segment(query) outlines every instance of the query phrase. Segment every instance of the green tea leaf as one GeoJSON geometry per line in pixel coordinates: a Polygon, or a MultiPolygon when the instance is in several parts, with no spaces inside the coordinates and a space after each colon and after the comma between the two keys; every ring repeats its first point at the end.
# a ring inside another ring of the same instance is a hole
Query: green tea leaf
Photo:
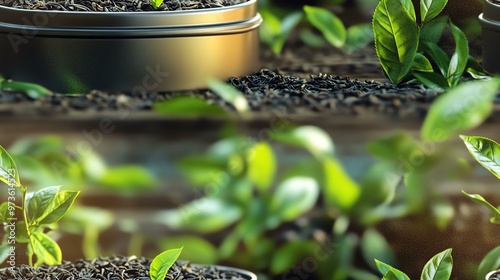
{"type": "Polygon", "coordinates": [[[135,193],[140,192],[154,188],[156,184],[156,180],[154,176],[148,171],[140,166],[130,165],[121,166],[112,168],[105,171],[103,175],[99,178],[98,183],[102,184],[103,187],[118,190],[124,193],[129,192],[135,193]]]}
{"type": "Polygon", "coordinates": [[[150,266],[150,276],[151,280],[164,280],[170,268],[175,262],[177,260],[183,249],[182,246],[181,248],[173,249],[165,251],[154,258],[150,266]]]}
{"type": "Polygon", "coordinates": [[[322,34],[317,34],[317,33],[313,31],[313,27],[305,26],[300,28],[299,37],[302,42],[303,42],[308,46],[315,48],[323,47],[327,45],[328,43],[322,34]]]}
{"type": "Polygon", "coordinates": [[[351,26],[347,29],[345,49],[350,52],[360,49],[366,46],[370,43],[373,42],[374,38],[373,30],[370,24],[365,23],[363,24],[359,24],[351,26]]]}
{"type": "Polygon", "coordinates": [[[383,278],[380,280],[398,280],[400,279],[393,270],[389,270],[384,276],[383,274],[383,278]]]}
{"type": "Polygon", "coordinates": [[[155,220],[165,224],[175,229],[187,229],[206,233],[218,231],[232,224],[237,221],[242,217],[243,213],[240,207],[221,200],[216,198],[206,197],[187,203],[179,209],[162,211],[155,215],[155,220]]]}
{"type": "Polygon", "coordinates": [[[37,221],[41,224],[50,224],[56,222],[63,217],[72,205],[80,191],[59,191],[51,202],[44,211],[43,215],[38,217],[37,221]]]}
{"type": "Polygon", "coordinates": [[[415,11],[414,6],[411,0],[399,0],[403,6],[405,10],[406,10],[413,21],[416,22],[416,15],[415,11]]]}
{"type": "Polygon", "coordinates": [[[441,74],[445,77],[447,75],[450,62],[450,60],[447,55],[436,43],[428,42],[424,42],[420,45],[422,46],[422,50],[439,69],[441,74]]]}
{"type": "Polygon", "coordinates": [[[151,1],[151,5],[152,5],[154,9],[158,9],[161,5],[163,2],[163,0],[153,0],[151,1]]]}
{"type": "Polygon", "coordinates": [[[441,92],[448,88],[449,87],[448,82],[445,77],[441,75],[434,72],[415,72],[411,74],[417,79],[417,80],[428,88],[431,89],[441,92]]]}
{"type": "Polygon", "coordinates": [[[488,253],[483,259],[480,264],[478,270],[477,279],[485,279],[486,275],[490,272],[496,270],[500,267],[500,245],[489,252],[488,253]]]}
{"type": "Polygon", "coordinates": [[[420,37],[419,52],[421,49],[421,45],[426,42],[428,43],[437,44],[439,41],[443,33],[445,28],[448,21],[448,16],[441,16],[424,23],[420,30],[420,37]]]}
{"type": "Polygon", "coordinates": [[[208,84],[211,90],[225,101],[234,106],[235,109],[240,113],[244,113],[249,111],[249,106],[247,100],[241,92],[237,89],[231,85],[221,81],[209,79],[208,84]]]}
{"type": "Polygon", "coordinates": [[[452,254],[451,256],[452,250],[448,249],[431,258],[425,265],[421,275],[421,280],[448,280],[451,275],[453,263],[452,258],[452,254]]]}
{"type": "Polygon", "coordinates": [[[21,186],[17,167],[14,161],[7,151],[1,146],[0,147],[0,181],[3,182],[9,186],[17,187],[21,186]]]}
{"type": "Polygon", "coordinates": [[[8,244],[3,244],[5,245],[0,245],[0,264],[1,264],[8,259],[9,255],[9,253],[11,252],[10,248],[12,246],[8,244]]]}
{"type": "Polygon", "coordinates": [[[361,244],[361,249],[364,260],[373,268],[376,269],[376,265],[372,262],[374,258],[375,259],[379,259],[385,263],[394,264],[396,261],[394,254],[391,248],[383,235],[377,231],[373,229],[367,229],[364,233],[362,237],[361,244]]]}
{"type": "Polygon", "coordinates": [[[340,19],[329,11],[323,8],[305,5],[303,9],[309,22],[315,27],[320,30],[329,43],[334,46],[338,48],[342,48],[345,44],[347,35],[346,34],[346,29],[344,25],[340,19]]]}
{"type": "Polygon", "coordinates": [[[423,139],[434,141],[444,141],[457,132],[463,130],[471,129],[482,123],[491,113],[493,106],[493,101],[497,93],[500,83],[500,79],[496,78],[491,80],[484,80],[467,82],[449,91],[436,99],[430,108],[425,120],[421,131],[421,135],[423,139]]]}
{"type": "Polygon", "coordinates": [[[28,207],[27,211],[28,215],[28,221],[30,225],[44,218],[46,214],[46,211],[56,196],[59,191],[60,187],[58,185],[53,187],[48,187],[35,192],[28,202],[28,207]]]}
{"type": "Polygon", "coordinates": [[[263,19],[262,23],[259,30],[259,34],[262,42],[266,44],[271,47],[272,51],[276,54],[281,53],[283,47],[292,30],[293,30],[302,19],[303,15],[302,12],[297,12],[291,13],[281,20],[275,13],[267,9],[263,9],[259,11],[263,19]]]}
{"type": "Polygon", "coordinates": [[[284,221],[292,221],[313,208],[319,196],[319,187],[316,181],[310,178],[302,177],[294,177],[296,178],[291,178],[284,181],[279,185],[275,191],[271,200],[270,208],[273,214],[281,220],[284,221]]]}
{"type": "Polygon", "coordinates": [[[255,183],[258,189],[262,191],[267,191],[270,187],[275,175],[276,169],[276,160],[272,149],[269,144],[263,142],[259,142],[254,145],[249,151],[247,155],[248,169],[247,176],[251,181],[255,183]]]}
{"type": "Polygon", "coordinates": [[[41,264],[44,263],[48,265],[56,265],[61,263],[62,259],[62,253],[60,248],[57,243],[44,233],[34,232],[30,237],[33,251],[35,255],[36,255],[38,259],[37,264],[41,264]]]}
{"type": "Polygon", "coordinates": [[[153,107],[154,111],[159,113],[171,116],[184,117],[226,117],[227,113],[223,109],[216,105],[207,103],[208,102],[200,98],[190,97],[176,97],[159,103],[155,103],[153,107]]]}
{"type": "Polygon", "coordinates": [[[285,243],[285,244],[276,249],[272,257],[271,264],[271,272],[274,274],[280,274],[284,273],[300,261],[302,261],[305,257],[315,255],[321,256],[322,260],[328,258],[330,252],[326,252],[322,249],[318,251],[316,248],[318,247],[318,243],[314,241],[306,240],[297,240],[297,241],[285,243]]]}
{"type": "Polygon", "coordinates": [[[15,238],[16,242],[21,243],[27,243],[30,241],[30,237],[27,230],[26,225],[27,224],[23,221],[19,221],[15,223],[15,228],[16,234],[15,238]]]}
{"type": "Polygon", "coordinates": [[[433,72],[433,68],[429,60],[423,55],[419,53],[416,53],[414,62],[413,63],[411,67],[411,70],[422,72],[433,72]]]}
{"type": "Polygon", "coordinates": [[[437,16],[444,8],[446,5],[448,1],[446,0],[420,0],[420,8],[421,18],[422,22],[427,22],[431,20],[437,16]]]}
{"type": "Polygon", "coordinates": [[[482,67],[478,60],[475,58],[469,55],[468,60],[468,62],[466,68],[466,72],[470,74],[474,79],[490,79],[491,75],[486,72],[482,67]]]}
{"type": "Polygon", "coordinates": [[[461,135],[460,137],[464,142],[466,146],[473,158],[485,168],[498,178],[500,179],[500,144],[488,138],[479,136],[469,136],[461,135]]]}
{"type": "Polygon", "coordinates": [[[37,99],[46,96],[52,95],[52,92],[46,88],[37,84],[22,82],[12,81],[8,80],[10,81],[6,81],[0,82],[0,88],[3,90],[10,90],[24,93],[30,97],[30,98],[37,99]]]}
{"type": "Polygon", "coordinates": [[[9,203],[7,201],[0,204],[0,224],[4,224],[2,223],[7,222],[7,218],[11,217],[8,210],[9,203]]]}
{"type": "MultiPolygon", "coordinates": [[[[376,259],[375,258],[375,262],[378,270],[382,275],[385,275],[391,272],[393,273],[397,280],[410,280],[410,279],[406,274],[399,270],[395,268],[376,259]]],[[[392,278],[387,278],[390,279],[394,279],[392,278]]]]}
{"type": "Polygon", "coordinates": [[[336,206],[345,211],[349,211],[355,204],[361,194],[360,188],[356,182],[350,177],[336,160],[331,158],[326,158],[323,162],[325,181],[324,197],[328,206],[336,206]]]}
{"type": "MultiPolygon", "coordinates": [[[[380,63],[382,67],[392,83],[397,84],[409,73],[411,67],[418,48],[419,36],[419,29],[414,19],[410,13],[400,0],[381,0],[378,5],[374,13],[373,26],[376,50],[380,63]]],[[[413,9],[411,1],[402,1],[410,4],[413,9]]]]}
{"type": "Polygon", "coordinates": [[[275,132],[273,135],[273,139],[281,142],[287,144],[297,146],[304,148],[317,158],[320,159],[324,157],[332,156],[334,152],[334,146],[332,140],[328,134],[323,130],[317,127],[313,126],[302,126],[285,132],[275,132]]]}
{"type": "Polygon", "coordinates": [[[449,81],[450,86],[455,86],[460,80],[464,72],[467,65],[469,53],[468,41],[465,35],[457,26],[453,25],[450,20],[450,25],[451,29],[455,42],[456,46],[455,51],[450,61],[448,69],[447,77],[449,81]]]}
{"type": "Polygon", "coordinates": [[[494,206],[484,199],[481,195],[477,194],[469,194],[464,191],[462,191],[465,195],[472,199],[473,201],[482,205],[486,207],[494,217],[490,218],[490,222],[496,224],[500,224],[500,210],[494,206]]]}

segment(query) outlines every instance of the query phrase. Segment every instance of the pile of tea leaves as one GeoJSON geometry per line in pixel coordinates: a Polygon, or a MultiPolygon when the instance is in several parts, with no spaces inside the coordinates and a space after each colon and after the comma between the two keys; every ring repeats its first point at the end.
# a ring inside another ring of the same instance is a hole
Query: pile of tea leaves
{"type": "MultiPolygon", "coordinates": [[[[0,270],[0,279],[5,280],[31,280],[48,279],[71,280],[75,279],[84,280],[150,280],[149,272],[150,260],[143,257],[139,258],[132,256],[130,257],[113,257],[99,258],[91,260],[78,260],[74,262],[64,262],[63,264],[53,266],[43,265],[35,268],[27,265],[0,270]]],[[[250,276],[241,274],[235,271],[229,270],[222,270],[215,266],[192,265],[186,262],[176,262],[170,269],[165,279],[168,280],[214,280],[218,279],[231,280],[251,280],[250,276]]]]}
{"type": "Polygon", "coordinates": [[[34,10],[48,10],[71,11],[102,12],[134,12],[157,11],[169,11],[186,10],[203,9],[224,7],[246,2],[246,0],[165,0],[158,9],[154,9],[151,4],[151,0],[0,0],[0,5],[14,8],[34,10]]]}
{"type": "MultiPolygon", "coordinates": [[[[236,78],[232,78],[227,81],[242,92],[248,103],[251,110],[255,112],[269,112],[278,111],[290,114],[315,113],[319,112],[331,114],[362,114],[366,113],[387,114],[403,116],[422,117],[426,112],[428,105],[440,94],[436,91],[427,89],[417,84],[404,84],[396,86],[387,82],[363,81],[325,74],[315,74],[305,78],[296,75],[283,73],[278,70],[263,69],[253,74],[236,78]]],[[[9,115],[16,114],[20,111],[46,115],[63,114],[75,111],[100,112],[113,111],[134,112],[152,110],[155,103],[165,101],[178,96],[191,96],[204,99],[209,103],[218,105],[229,111],[234,111],[234,107],[226,102],[215,93],[207,89],[181,92],[109,92],[94,90],[80,95],[70,96],[57,93],[34,100],[22,93],[0,91],[0,115],[9,115]]]]}

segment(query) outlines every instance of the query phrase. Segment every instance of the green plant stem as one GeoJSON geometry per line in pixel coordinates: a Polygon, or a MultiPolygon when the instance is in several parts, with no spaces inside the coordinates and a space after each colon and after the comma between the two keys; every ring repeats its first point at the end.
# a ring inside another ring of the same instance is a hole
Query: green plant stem
{"type": "Polygon", "coordinates": [[[29,238],[29,245],[32,249],[27,251],[29,251],[28,256],[29,265],[33,267],[33,254],[34,248],[33,243],[31,237],[31,233],[29,227],[28,219],[27,214],[26,198],[27,192],[27,188],[21,185],[22,195],[22,206],[23,218],[25,223],[26,229],[27,234],[29,238]]]}
{"type": "Polygon", "coordinates": [[[89,226],[87,226],[84,231],[84,233],[82,245],[82,250],[85,257],[89,259],[97,258],[99,255],[100,250],[98,241],[99,231],[93,227],[89,226]]]}
{"type": "Polygon", "coordinates": [[[144,239],[143,235],[139,233],[132,233],[131,236],[131,240],[130,238],[128,249],[128,253],[130,256],[134,255],[139,256],[142,254],[142,250],[144,239]]]}

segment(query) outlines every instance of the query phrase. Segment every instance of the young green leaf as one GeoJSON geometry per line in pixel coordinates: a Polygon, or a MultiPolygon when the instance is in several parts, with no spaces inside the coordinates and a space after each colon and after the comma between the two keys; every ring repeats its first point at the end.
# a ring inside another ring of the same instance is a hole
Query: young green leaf
{"type": "MultiPolygon", "coordinates": [[[[447,55],[436,43],[428,42],[422,42],[420,45],[422,50],[429,58],[439,69],[442,76],[446,76],[447,75],[450,62],[450,60],[447,55]]],[[[447,81],[446,84],[448,84],[447,81]]]]}
{"type": "Polygon", "coordinates": [[[421,27],[420,32],[420,36],[419,51],[422,51],[421,46],[424,43],[429,43],[436,44],[439,42],[448,22],[448,16],[439,16],[429,21],[424,23],[421,27]]]}
{"type": "Polygon", "coordinates": [[[5,245],[0,245],[0,264],[4,262],[9,257],[9,253],[12,251],[10,249],[11,245],[7,244],[3,244],[5,245]]]}
{"type": "Polygon", "coordinates": [[[490,114],[493,107],[493,101],[497,93],[500,83],[500,79],[495,78],[491,80],[484,80],[467,82],[453,89],[437,98],[432,105],[426,117],[421,131],[421,135],[423,139],[435,141],[444,141],[456,132],[473,128],[482,123],[490,114]]]}
{"type": "Polygon", "coordinates": [[[156,221],[161,222],[175,229],[187,229],[205,233],[215,232],[221,230],[239,220],[243,214],[242,209],[238,206],[217,198],[205,197],[186,204],[179,209],[173,210],[166,210],[158,213],[154,217],[156,221]]]}
{"type": "Polygon", "coordinates": [[[466,37],[464,33],[456,26],[450,21],[450,25],[451,29],[455,42],[456,46],[455,51],[451,59],[449,64],[447,76],[450,86],[454,86],[458,84],[466,68],[468,60],[469,52],[468,42],[466,37]]]}
{"type": "Polygon", "coordinates": [[[411,68],[414,71],[425,72],[433,72],[433,68],[430,62],[423,54],[417,53],[416,54],[415,59],[411,67],[411,68]]]}
{"type": "Polygon", "coordinates": [[[415,72],[411,74],[417,79],[417,80],[428,88],[439,92],[442,92],[449,87],[448,82],[445,77],[434,72],[415,72]]]}
{"type": "Polygon", "coordinates": [[[220,107],[216,105],[207,103],[207,101],[199,98],[191,97],[186,97],[175,97],[166,101],[154,104],[153,109],[156,112],[163,114],[172,116],[187,117],[226,117],[227,113],[220,107]]]}
{"type": "Polygon", "coordinates": [[[302,19],[303,15],[302,12],[297,12],[291,13],[281,20],[277,17],[276,13],[269,11],[271,10],[263,9],[259,12],[263,19],[263,21],[260,27],[259,32],[260,37],[262,42],[266,44],[271,47],[272,51],[276,54],[281,53],[283,47],[292,30],[293,30],[302,19]]]}
{"type": "Polygon", "coordinates": [[[469,194],[464,191],[462,191],[465,195],[472,199],[475,202],[481,204],[487,208],[493,216],[494,217],[490,218],[490,222],[496,224],[500,224],[500,210],[484,199],[481,195],[477,194],[469,194]]]}
{"type": "Polygon", "coordinates": [[[421,275],[421,280],[448,280],[451,275],[453,263],[451,254],[453,250],[448,249],[431,258],[425,265],[421,275]]]}
{"type": "Polygon", "coordinates": [[[80,191],[58,191],[54,198],[44,211],[43,215],[37,218],[37,222],[40,224],[49,224],[54,223],[61,219],[66,213],[72,205],[80,191]]]}
{"type": "Polygon", "coordinates": [[[351,52],[366,46],[374,40],[374,36],[373,31],[370,24],[366,23],[367,24],[359,24],[351,26],[347,29],[345,49],[349,52],[351,52]]]}
{"type": "Polygon", "coordinates": [[[254,145],[249,151],[247,157],[248,167],[247,176],[251,181],[255,183],[258,189],[262,191],[265,191],[269,189],[274,178],[276,170],[276,160],[272,149],[269,144],[263,142],[259,142],[254,145]]]}
{"type": "MultiPolygon", "coordinates": [[[[391,266],[376,259],[375,258],[375,262],[378,270],[382,275],[386,275],[388,272],[392,272],[396,278],[398,280],[410,280],[410,279],[406,274],[399,270],[391,266]]],[[[393,278],[388,278],[391,279],[393,278]]]]}
{"type": "Polygon", "coordinates": [[[47,96],[52,94],[52,92],[46,88],[37,84],[23,82],[11,81],[0,81],[0,88],[3,90],[10,90],[24,93],[30,97],[34,99],[37,99],[42,97],[47,96]]]}
{"type": "Polygon", "coordinates": [[[331,158],[326,158],[323,160],[324,176],[325,176],[324,197],[328,206],[336,206],[345,211],[349,211],[354,206],[360,195],[361,191],[358,185],[345,171],[339,163],[339,162],[331,158]]]}
{"type": "Polygon", "coordinates": [[[488,253],[483,259],[480,264],[478,270],[477,279],[485,279],[485,278],[488,273],[497,269],[500,267],[500,245],[489,252],[488,253]]]}
{"type": "Polygon", "coordinates": [[[400,279],[393,270],[389,270],[385,275],[384,274],[381,280],[400,280],[400,279]]]}
{"type": "MultiPolygon", "coordinates": [[[[282,274],[289,270],[292,267],[299,261],[303,260],[305,256],[309,256],[314,255],[315,249],[318,246],[316,242],[311,240],[297,240],[293,242],[286,243],[277,248],[276,249],[272,256],[271,265],[271,270],[273,274],[282,274]]],[[[323,252],[322,255],[323,258],[323,252]]]]}
{"type": "Polygon", "coordinates": [[[464,142],[466,146],[473,158],[485,168],[498,178],[500,179],[500,144],[491,139],[485,137],[477,136],[469,136],[461,135],[460,137],[464,142]]]}
{"type": "Polygon", "coordinates": [[[334,152],[334,145],[329,135],[323,130],[317,127],[313,126],[302,126],[285,132],[275,132],[273,135],[273,139],[284,143],[292,145],[301,147],[307,150],[318,159],[325,157],[332,156],[334,152]]]}
{"type": "Polygon", "coordinates": [[[416,15],[414,6],[412,1],[410,0],[399,0],[410,17],[415,23],[416,21],[416,15]]]}
{"type": "Polygon", "coordinates": [[[375,270],[377,267],[373,262],[372,264],[373,259],[377,258],[385,263],[390,263],[394,264],[396,260],[394,254],[389,245],[387,241],[383,235],[377,231],[373,229],[367,229],[363,234],[361,241],[361,249],[364,260],[371,264],[371,265],[375,270]]]}
{"type": "Polygon", "coordinates": [[[316,203],[319,195],[319,187],[316,181],[310,178],[302,177],[294,177],[284,181],[279,185],[274,193],[270,204],[270,208],[275,217],[277,217],[283,221],[289,221],[297,219],[301,215],[312,209],[316,203]]]}
{"type": "Polygon", "coordinates": [[[152,189],[156,185],[156,181],[153,175],[142,167],[133,165],[124,165],[106,170],[98,180],[98,181],[102,186],[107,188],[121,191],[124,193],[128,193],[141,192],[145,190],[152,189]]]}
{"type": "Polygon", "coordinates": [[[60,188],[59,186],[53,186],[55,187],[50,187],[42,189],[34,193],[27,203],[28,207],[27,212],[28,222],[30,225],[44,218],[46,214],[46,210],[52,202],[57,194],[60,188]]]}
{"type": "Polygon", "coordinates": [[[240,113],[244,113],[249,111],[249,106],[247,100],[241,92],[234,87],[224,82],[216,80],[209,79],[208,83],[211,90],[225,101],[234,106],[235,109],[240,113]]]}
{"type": "Polygon", "coordinates": [[[468,60],[468,62],[466,68],[466,72],[470,74],[474,79],[490,79],[491,77],[482,67],[478,60],[475,58],[469,55],[468,60]]]}
{"type": "Polygon", "coordinates": [[[14,161],[7,151],[1,146],[0,147],[0,181],[3,182],[9,186],[12,186],[17,187],[21,186],[17,167],[14,161]]]}
{"type": "Polygon", "coordinates": [[[446,0],[420,0],[420,5],[421,21],[423,22],[427,22],[431,20],[437,16],[444,8],[446,5],[448,1],[446,0]]]}
{"type": "Polygon", "coordinates": [[[168,271],[178,258],[181,253],[183,248],[178,248],[165,251],[155,257],[152,262],[150,266],[150,276],[151,280],[164,280],[168,272],[168,271]]]}
{"type": "Polygon", "coordinates": [[[151,1],[151,5],[152,5],[154,9],[158,9],[161,5],[163,2],[163,0],[153,0],[151,1]]]}
{"type": "Polygon", "coordinates": [[[35,255],[36,255],[38,259],[37,264],[41,264],[44,263],[49,265],[53,265],[60,264],[62,260],[62,253],[60,248],[57,243],[45,234],[43,233],[35,232],[30,235],[31,242],[30,242],[33,246],[33,251],[35,255]]]}
{"type": "Polygon", "coordinates": [[[16,234],[15,238],[16,242],[21,243],[27,243],[30,241],[30,237],[27,230],[26,225],[27,224],[23,221],[17,221],[15,224],[15,228],[16,234]]]}
{"type": "Polygon", "coordinates": [[[374,13],[373,22],[373,26],[376,50],[380,63],[382,67],[392,83],[398,84],[406,77],[410,70],[417,51],[419,38],[419,28],[407,9],[402,2],[408,2],[413,7],[411,1],[391,0],[381,0],[378,5],[374,13]]]}
{"type": "Polygon", "coordinates": [[[320,30],[329,43],[338,48],[342,48],[345,44],[346,40],[346,29],[344,25],[340,19],[329,11],[323,8],[316,7],[305,5],[303,9],[309,22],[315,27],[320,30]]]}

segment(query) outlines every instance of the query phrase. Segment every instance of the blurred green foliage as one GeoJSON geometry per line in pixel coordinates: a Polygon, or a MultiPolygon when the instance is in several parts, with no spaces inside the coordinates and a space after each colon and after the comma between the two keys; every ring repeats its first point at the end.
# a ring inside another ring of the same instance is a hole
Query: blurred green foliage
{"type": "MultiPolygon", "coordinates": [[[[23,176],[25,183],[33,186],[32,191],[48,185],[63,185],[66,189],[82,191],[86,195],[93,193],[110,193],[120,196],[129,196],[154,190],[158,184],[154,175],[139,165],[131,165],[109,166],[98,153],[93,150],[89,142],[85,140],[77,141],[66,141],[57,136],[45,136],[33,138],[26,138],[16,141],[8,150],[17,164],[19,172],[23,176]]],[[[60,222],[58,230],[74,234],[82,235],[83,240],[82,247],[82,252],[86,258],[94,258],[102,255],[99,239],[100,234],[116,223],[121,223],[110,210],[80,205],[77,203],[60,222]]]]}
{"type": "MultiPolygon", "coordinates": [[[[347,52],[352,52],[365,46],[373,41],[373,34],[370,23],[362,23],[346,28],[342,20],[328,9],[320,6],[304,5],[302,10],[293,9],[288,9],[283,5],[278,5],[270,1],[260,1],[259,8],[259,12],[263,19],[260,29],[260,37],[262,42],[270,47],[275,54],[280,54],[286,42],[294,30],[298,29],[298,38],[306,44],[312,47],[319,47],[329,43],[335,47],[347,52]],[[315,33],[317,29],[320,33],[315,33]]],[[[325,6],[337,6],[343,4],[344,1],[329,1],[332,3],[319,3],[325,6]]]]}

